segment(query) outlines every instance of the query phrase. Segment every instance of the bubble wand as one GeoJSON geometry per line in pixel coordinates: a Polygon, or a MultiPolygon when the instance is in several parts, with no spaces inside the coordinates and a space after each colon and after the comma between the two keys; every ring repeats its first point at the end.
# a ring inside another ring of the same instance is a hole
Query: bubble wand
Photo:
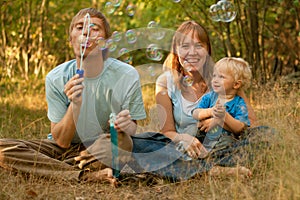
{"type": "Polygon", "coordinates": [[[80,39],[80,44],[81,42],[80,48],[80,52],[81,56],[80,61],[80,67],[81,68],[77,69],[76,74],[79,74],[79,77],[82,78],[84,73],[84,70],[82,69],[83,61],[83,57],[85,53],[88,43],[90,32],[90,17],[89,13],[87,13],[84,18],[84,22],[82,32],[80,39]],[[85,39],[84,43],[82,43],[83,37],[84,39],[84,35],[85,29],[87,26],[87,35],[85,39]],[[83,45],[83,49],[82,47],[83,45]]]}
{"type": "Polygon", "coordinates": [[[118,154],[118,133],[116,129],[114,127],[114,123],[116,119],[116,115],[115,113],[111,113],[110,116],[110,132],[111,140],[112,158],[112,162],[113,176],[118,179],[120,171],[119,167],[118,154]]]}

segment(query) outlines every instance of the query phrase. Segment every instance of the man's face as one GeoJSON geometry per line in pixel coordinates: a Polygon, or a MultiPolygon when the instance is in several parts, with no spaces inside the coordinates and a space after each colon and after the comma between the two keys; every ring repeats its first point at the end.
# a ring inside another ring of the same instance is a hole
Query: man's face
{"type": "Polygon", "coordinates": [[[85,56],[87,56],[96,46],[97,48],[97,42],[95,42],[101,38],[104,38],[105,34],[103,28],[102,20],[98,18],[94,17],[90,17],[90,24],[89,24],[87,19],[85,23],[84,20],[85,20],[84,15],[81,19],[80,17],[76,22],[75,20],[74,26],[71,32],[70,38],[70,42],[73,47],[74,51],[76,57],[81,57],[81,53],[85,50],[84,49],[86,45],[86,49],[84,55],[85,56]]]}

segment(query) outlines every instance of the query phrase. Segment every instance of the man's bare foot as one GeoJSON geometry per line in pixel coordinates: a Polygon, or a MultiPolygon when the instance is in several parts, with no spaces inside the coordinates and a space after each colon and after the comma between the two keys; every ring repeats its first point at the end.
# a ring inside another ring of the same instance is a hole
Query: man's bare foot
{"type": "Polygon", "coordinates": [[[113,187],[117,187],[118,186],[118,182],[116,178],[113,177],[113,170],[110,168],[106,168],[98,171],[85,172],[82,177],[81,180],[85,181],[86,182],[106,182],[110,183],[113,187]]]}
{"type": "Polygon", "coordinates": [[[219,176],[238,176],[242,178],[249,178],[253,175],[252,174],[251,170],[247,168],[242,166],[232,167],[227,167],[215,166],[209,171],[209,175],[214,177],[219,176]]]}

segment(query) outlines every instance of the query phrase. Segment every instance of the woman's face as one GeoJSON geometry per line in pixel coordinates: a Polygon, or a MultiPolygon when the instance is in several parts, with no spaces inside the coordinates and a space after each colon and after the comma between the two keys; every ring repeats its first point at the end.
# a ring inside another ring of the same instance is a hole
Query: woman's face
{"type": "Polygon", "coordinates": [[[206,60],[206,58],[208,54],[207,49],[207,45],[199,40],[195,35],[193,31],[190,31],[182,40],[178,46],[177,47],[177,52],[179,59],[180,64],[183,66],[186,71],[193,72],[197,71],[201,73],[202,75],[203,70],[203,66],[206,60]]]}

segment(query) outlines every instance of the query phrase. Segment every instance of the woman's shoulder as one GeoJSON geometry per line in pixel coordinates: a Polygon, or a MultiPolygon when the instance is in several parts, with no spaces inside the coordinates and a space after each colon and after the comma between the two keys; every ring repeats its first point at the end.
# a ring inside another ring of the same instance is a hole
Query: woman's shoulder
{"type": "Polygon", "coordinates": [[[160,74],[156,80],[156,84],[159,86],[163,87],[168,88],[168,86],[172,83],[172,79],[170,71],[167,71],[163,72],[161,75],[160,74]]]}

